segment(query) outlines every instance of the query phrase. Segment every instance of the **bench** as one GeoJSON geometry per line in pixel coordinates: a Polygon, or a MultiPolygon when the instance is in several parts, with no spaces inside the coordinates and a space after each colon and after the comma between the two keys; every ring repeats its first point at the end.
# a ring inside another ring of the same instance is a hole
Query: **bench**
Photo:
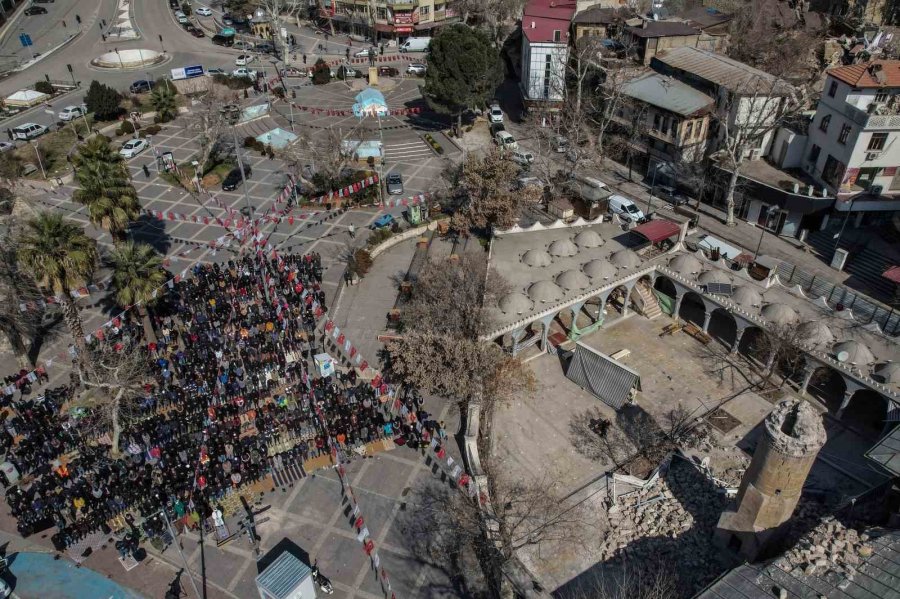
{"type": "Polygon", "coordinates": [[[665,326],[662,331],[659,335],[660,337],[668,335],[672,335],[672,334],[681,330],[684,326],[684,324],[680,322],[676,322],[665,326]]]}
{"type": "Polygon", "coordinates": [[[697,340],[706,345],[712,341],[712,337],[694,324],[687,322],[682,329],[685,333],[693,337],[697,340]]]}

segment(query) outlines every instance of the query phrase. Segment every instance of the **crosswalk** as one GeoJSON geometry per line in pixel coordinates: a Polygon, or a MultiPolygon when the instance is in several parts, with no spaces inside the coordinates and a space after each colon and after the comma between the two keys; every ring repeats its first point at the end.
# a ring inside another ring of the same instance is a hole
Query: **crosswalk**
{"type": "Polygon", "coordinates": [[[430,147],[421,139],[414,141],[393,143],[389,142],[385,144],[385,160],[391,162],[400,162],[432,157],[434,154],[430,147]]]}

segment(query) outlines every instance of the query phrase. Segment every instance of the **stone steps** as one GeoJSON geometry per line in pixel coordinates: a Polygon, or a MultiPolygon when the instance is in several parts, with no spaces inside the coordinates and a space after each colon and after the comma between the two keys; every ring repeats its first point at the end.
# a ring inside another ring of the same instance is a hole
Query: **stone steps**
{"type": "Polygon", "coordinates": [[[662,315],[662,312],[655,294],[647,287],[641,284],[637,284],[635,289],[641,298],[643,303],[643,307],[642,312],[645,317],[651,320],[655,319],[662,315]]]}

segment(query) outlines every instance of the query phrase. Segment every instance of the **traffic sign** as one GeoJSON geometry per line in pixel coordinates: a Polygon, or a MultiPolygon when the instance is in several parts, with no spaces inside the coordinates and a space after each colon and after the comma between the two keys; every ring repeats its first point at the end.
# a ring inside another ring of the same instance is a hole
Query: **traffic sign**
{"type": "Polygon", "coordinates": [[[19,38],[22,45],[22,46],[26,48],[33,45],[32,39],[31,38],[29,34],[22,33],[24,34],[20,34],[19,38]]]}

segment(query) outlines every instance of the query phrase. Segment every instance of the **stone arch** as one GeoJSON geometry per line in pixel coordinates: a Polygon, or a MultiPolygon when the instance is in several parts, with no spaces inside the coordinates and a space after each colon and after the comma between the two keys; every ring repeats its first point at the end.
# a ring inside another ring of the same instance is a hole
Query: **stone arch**
{"type": "Polygon", "coordinates": [[[678,316],[685,320],[693,323],[700,327],[704,325],[706,310],[706,306],[701,295],[692,291],[688,291],[684,295],[680,304],[678,316]]]}
{"type": "Polygon", "coordinates": [[[621,284],[611,290],[606,299],[606,305],[611,307],[616,311],[623,315],[627,313],[628,306],[630,302],[630,296],[631,286],[625,284],[621,284]]]}
{"type": "Polygon", "coordinates": [[[745,328],[738,346],[738,352],[746,357],[754,359],[759,362],[765,363],[767,359],[765,352],[765,341],[764,337],[765,333],[761,328],[752,325],[745,328]]]}
{"type": "Polygon", "coordinates": [[[678,289],[672,280],[664,275],[658,275],[653,285],[654,289],[665,295],[672,298],[674,301],[678,296],[678,289]]]}
{"type": "Polygon", "coordinates": [[[851,397],[849,401],[842,411],[841,420],[847,424],[859,430],[872,439],[879,437],[884,429],[888,406],[888,400],[880,394],[870,389],[858,389],[851,397]]]}
{"type": "Polygon", "coordinates": [[[723,308],[718,307],[713,310],[707,330],[708,334],[718,341],[722,343],[726,348],[731,349],[737,337],[737,332],[738,326],[735,317],[729,312],[723,308]]]}
{"type": "Polygon", "coordinates": [[[836,370],[828,366],[818,366],[814,371],[807,387],[807,394],[817,400],[829,410],[833,414],[837,414],[840,410],[847,389],[847,385],[843,376],[836,370]]]}

